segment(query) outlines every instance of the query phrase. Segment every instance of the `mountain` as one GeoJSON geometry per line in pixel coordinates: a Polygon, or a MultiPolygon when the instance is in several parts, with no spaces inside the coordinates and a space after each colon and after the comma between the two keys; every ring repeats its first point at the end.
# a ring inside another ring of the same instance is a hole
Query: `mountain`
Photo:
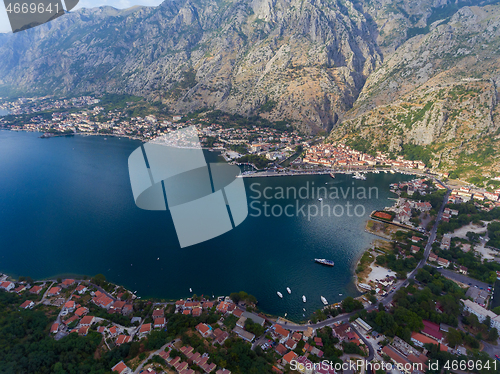
{"type": "Polygon", "coordinates": [[[174,0],[163,2],[159,7],[138,7],[122,10],[106,7],[78,10],[39,27],[15,34],[0,35],[0,95],[53,94],[65,95],[92,92],[129,93],[166,104],[172,112],[185,113],[205,108],[213,108],[244,115],[259,115],[270,120],[285,120],[307,131],[331,130],[330,139],[343,141],[367,152],[382,150],[421,159],[435,169],[453,171],[455,176],[487,180],[500,172],[497,160],[499,127],[498,107],[500,8],[497,1],[403,0],[174,0]]]}
{"type": "Polygon", "coordinates": [[[140,7],[123,11],[107,7],[77,11],[26,32],[10,35],[0,42],[0,59],[4,62],[0,68],[0,93],[68,93],[96,91],[124,92],[162,101],[179,113],[206,107],[247,115],[259,113],[270,119],[290,119],[314,129],[331,129],[341,115],[353,105],[367,78],[383,61],[376,40],[376,25],[363,12],[360,5],[349,1],[313,0],[263,0],[247,1],[180,0],[165,2],[154,8],[140,7]]]}
{"type": "Polygon", "coordinates": [[[423,33],[408,40],[393,53],[368,79],[354,106],[345,114],[343,122],[333,130],[330,138],[343,141],[365,151],[383,150],[422,159],[433,168],[452,173],[451,177],[468,179],[473,182],[481,184],[500,174],[499,153],[500,117],[498,85],[500,81],[500,8],[497,4],[480,7],[463,7],[449,18],[436,21],[423,33]]]}

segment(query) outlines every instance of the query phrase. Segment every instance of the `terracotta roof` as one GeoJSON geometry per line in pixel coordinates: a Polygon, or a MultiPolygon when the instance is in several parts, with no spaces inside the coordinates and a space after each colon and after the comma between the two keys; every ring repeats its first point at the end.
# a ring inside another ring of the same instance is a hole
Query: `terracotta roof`
{"type": "Polygon", "coordinates": [[[143,324],[141,327],[139,332],[142,333],[151,331],[151,323],[147,324],[143,324]]]}
{"type": "Polygon", "coordinates": [[[287,354],[283,356],[283,360],[288,363],[289,363],[295,359],[297,358],[297,354],[295,352],[291,351],[287,353],[287,354]]]}
{"type": "Polygon", "coordinates": [[[84,316],[80,322],[80,324],[85,325],[89,325],[93,323],[94,317],[95,316],[85,316],[85,318],[84,316]]]}
{"type": "Polygon", "coordinates": [[[275,331],[276,333],[282,336],[287,337],[289,335],[289,331],[284,329],[284,328],[277,324],[274,325],[275,331]]]}
{"type": "Polygon", "coordinates": [[[283,356],[287,351],[287,350],[283,344],[279,344],[275,349],[279,354],[283,356]]]}

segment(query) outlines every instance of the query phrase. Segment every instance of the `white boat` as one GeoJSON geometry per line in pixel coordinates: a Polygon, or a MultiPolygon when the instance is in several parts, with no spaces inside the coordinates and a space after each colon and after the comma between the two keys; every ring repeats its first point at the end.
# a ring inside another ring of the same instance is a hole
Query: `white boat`
{"type": "Polygon", "coordinates": [[[288,293],[291,294],[291,289],[288,287],[286,288],[288,293]]]}
{"type": "Polygon", "coordinates": [[[340,293],[339,292],[339,296],[342,296],[344,294],[340,293]]]}
{"type": "Polygon", "coordinates": [[[395,171],[391,169],[390,172],[391,174],[395,174],[395,171]]]}
{"type": "Polygon", "coordinates": [[[306,303],[306,298],[304,294],[302,297],[303,302],[306,303]]]}
{"type": "Polygon", "coordinates": [[[322,296],[321,297],[321,301],[322,301],[324,305],[328,305],[328,301],[322,296]]]}
{"type": "Polygon", "coordinates": [[[277,294],[280,298],[284,298],[283,297],[282,293],[278,291],[277,294]]]}
{"type": "Polygon", "coordinates": [[[322,198],[318,198],[318,201],[322,201],[323,199],[322,198]]]}
{"type": "Polygon", "coordinates": [[[355,179],[362,180],[366,180],[366,176],[363,174],[359,172],[355,172],[353,178],[355,179]]]}
{"type": "Polygon", "coordinates": [[[192,292],[192,288],[189,288],[189,292],[193,293],[192,292]]]}

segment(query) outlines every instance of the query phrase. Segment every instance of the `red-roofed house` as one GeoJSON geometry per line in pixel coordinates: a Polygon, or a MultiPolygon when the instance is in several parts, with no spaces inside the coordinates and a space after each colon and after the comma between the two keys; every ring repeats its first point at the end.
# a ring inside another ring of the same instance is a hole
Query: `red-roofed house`
{"type": "Polygon", "coordinates": [[[27,300],[21,304],[20,307],[20,308],[25,309],[32,309],[34,306],[35,305],[33,301],[29,300],[27,300]]]}
{"type": "Polygon", "coordinates": [[[78,317],[75,315],[73,316],[68,319],[63,321],[64,324],[67,325],[68,325],[77,320],[78,320],[78,317]]]}
{"type": "Polygon", "coordinates": [[[116,345],[120,345],[125,343],[129,343],[132,339],[131,336],[121,335],[119,335],[116,341],[116,345]]]}
{"type": "Polygon", "coordinates": [[[437,324],[427,320],[423,320],[424,328],[424,330],[420,331],[425,335],[426,335],[439,341],[441,341],[443,337],[443,335],[440,331],[440,326],[437,324]]]}
{"type": "Polygon", "coordinates": [[[71,301],[66,302],[64,306],[64,308],[69,309],[70,311],[74,310],[75,306],[75,302],[73,300],[69,300],[71,301]]]}
{"type": "Polygon", "coordinates": [[[94,324],[95,318],[94,316],[86,316],[81,319],[80,324],[82,326],[88,326],[92,325],[93,322],[94,324]]]}
{"type": "Polygon", "coordinates": [[[284,355],[282,359],[282,360],[285,364],[289,364],[293,361],[297,359],[298,355],[295,352],[291,351],[284,355]]]}
{"type": "Polygon", "coordinates": [[[15,288],[15,284],[13,282],[7,281],[5,281],[0,283],[0,288],[5,289],[3,290],[9,291],[15,288]]]}
{"type": "Polygon", "coordinates": [[[211,335],[212,331],[212,327],[203,323],[199,323],[196,327],[196,330],[205,338],[206,338],[211,335]]]}
{"type": "Polygon", "coordinates": [[[163,317],[159,318],[156,318],[154,321],[154,328],[164,328],[165,326],[165,318],[163,317]]]}
{"type": "Polygon", "coordinates": [[[125,365],[123,361],[120,361],[119,363],[112,367],[112,371],[121,374],[128,374],[133,372],[125,365]]]}
{"type": "Polygon", "coordinates": [[[394,363],[399,364],[399,366],[405,373],[410,374],[409,367],[412,365],[409,365],[410,361],[400,354],[394,349],[390,346],[385,346],[382,350],[382,352],[389,356],[394,363]]]}
{"type": "Polygon", "coordinates": [[[14,292],[18,293],[18,294],[25,290],[26,289],[26,285],[19,285],[18,287],[14,289],[14,292]]]}
{"type": "Polygon", "coordinates": [[[53,287],[49,290],[49,294],[50,296],[59,295],[61,291],[61,288],[59,287],[53,287]]]}
{"type": "Polygon", "coordinates": [[[110,336],[113,337],[117,335],[118,333],[118,328],[116,326],[112,326],[109,330],[110,336]]]}
{"type": "MultiPolygon", "coordinates": [[[[103,308],[108,309],[112,306],[113,302],[113,299],[112,299],[106,295],[101,293],[99,293],[100,295],[98,296],[93,298],[93,302],[97,305],[103,308]]],[[[96,294],[97,295],[99,291],[97,291],[96,294]]]]}
{"type": "Polygon", "coordinates": [[[37,294],[39,294],[42,289],[42,286],[35,286],[30,289],[30,293],[37,294]]]}
{"type": "Polygon", "coordinates": [[[164,317],[164,309],[155,309],[152,314],[153,321],[154,319],[155,321],[155,319],[164,317]]]}
{"type": "Polygon", "coordinates": [[[59,328],[59,323],[55,323],[53,324],[52,324],[50,332],[53,333],[57,333],[59,328]]]}
{"type": "Polygon", "coordinates": [[[241,317],[244,312],[244,311],[238,308],[237,308],[233,311],[233,315],[234,315],[239,318],[241,317]]]}
{"type": "Polygon", "coordinates": [[[432,344],[439,345],[441,351],[447,351],[448,347],[429,337],[419,333],[413,332],[412,331],[411,339],[417,346],[424,347],[424,344],[428,344],[428,343],[432,344]]]}
{"type": "Polygon", "coordinates": [[[287,350],[284,345],[280,343],[280,344],[277,345],[275,349],[277,353],[281,355],[282,357],[287,351],[287,350]]]}
{"type": "Polygon", "coordinates": [[[80,294],[82,294],[86,292],[87,291],[87,287],[81,284],[77,286],[76,291],[80,294]]]}
{"type": "Polygon", "coordinates": [[[213,332],[214,339],[214,343],[218,343],[218,344],[222,345],[229,336],[229,335],[227,332],[223,331],[219,328],[216,328],[213,332]]]}
{"type": "Polygon", "coordinates": [[[66,287],[70,286],[75,283],[75,280],[73,279],[65,279],[62,283],[63,286],[66,287]]]}
{"type": "Polygon", "coordinates": [[[147,324],[143,324],[140,329],[139,333],[140,335],[144,335],[148,334],[151,330],[151,323],[147,324]]]}
{"type": "Polygon", "coordinates": [[[81,326],[79,330],[78,329],[78,334],[81,336],[85,336],[87,335],[90,328],[90,326],[81,326]]]}
{"type": "Polygon", "coordinates": [[[275,324],[274,327],[275,334],[278,335],[278,339],[279,338],[281,343],[285,343],[284,342],[289,335],[289,331],[277,324],[275,324]]]}
{"type": "Polygon", "coordinates": [[[133,310],[133,305],[131,304],[125,304],[123,308],[122,309],[122,313],[123,315],[127,315],[131,313],[133,310]]]}
{"type": "Polygon", "coordinates": [[[125,305],[125,301],[124,301],[119,300],[114,302],[111,308],[112,309],[116,310],[118,312],[122,312],[122,310],[125,305]]]}
{"type": "Polygon", "coordinates": [[[290,338],[288,338],[285,342],[285,344],[284,344],[287,349],[294,350],[296,347],[297,346],[297,342],[294,340],[290,338]]]}
{"type": "Polygon", "coordinates": [[[449,260],[439,257],[438,256],[437,263],[438,261],[438,265],[446,267],[450,266],[449,265],[449,260]]]}
{"type": "Polygon", "coordinates": [[[89,312],[89,309],[85,307],[81,307],[79,308],[75,311],[75,315],[78,315],[76,316],[81,317],[85,315],[89,312]]]}

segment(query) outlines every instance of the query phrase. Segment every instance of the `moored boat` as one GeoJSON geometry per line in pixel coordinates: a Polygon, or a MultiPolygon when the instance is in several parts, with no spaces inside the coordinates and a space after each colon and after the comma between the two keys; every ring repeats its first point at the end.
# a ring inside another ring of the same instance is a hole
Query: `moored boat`
{"type": "Polygon", "coordinates": [[[306,303],[306,298],[304,294],[302,297],[303,302],[306,303]]]}
{"type": "Polygon", "coordinates": [[[291,289],[288,287],[286,288],[288,293],[291,294],[291,289]]]}
{"type": "Polygon", "coordinates": [[[277,294],[280,298],[284,298],[283,297],[282,293],[278,291],[277,294]]]}
{"type": "Polygon", "coordinates": [[[322,301],[324,305],[328,305],[328,302],[326,298],[322,296],[321,297],[321,301],[322,301]]]}

